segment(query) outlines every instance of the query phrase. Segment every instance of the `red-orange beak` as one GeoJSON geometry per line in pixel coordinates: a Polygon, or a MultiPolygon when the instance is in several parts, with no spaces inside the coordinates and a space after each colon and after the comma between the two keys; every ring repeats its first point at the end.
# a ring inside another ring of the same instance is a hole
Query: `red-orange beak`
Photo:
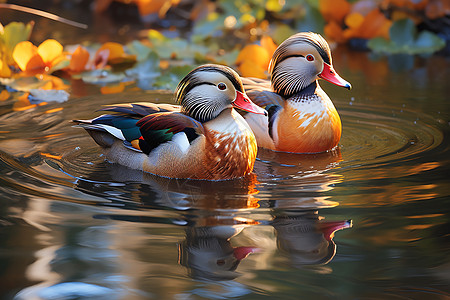
{"type": "Polygon", "coordinates": [[[239,91],[236,91],[236,98],[232,103],[233,107],[235,107],[241,109],[245,111],[250,112],[257,114],[260,114],[267,115],[267,111],[264,109],[258,106],[251,101],[246,94],[239,91]]]}
{"type": "Polygon", "coordinates": [[[250,254],[252,253],[259,252],[260,250],[260,248],[252,247],[236,247],[235,249],[234,247],[233,253],[235,257],[237,260],[241,260],[245,258],[250,254]]]}
{"type": "Polygon", "coordinates": [[[322,73],[318,75],[321,78],[338,86],[344,87],[350,90],[352,88],[351,84],[339,76],[333,68],[333,67],[326,63],[324,63],[324,65],[322,73]]]}
{"type": "Polygon", "coordinates": [[[348,220],[344,221],[324,221],[320,223],[319,224],[319,230],[323,232],[325,239],[330,240],[334,237],[334,234],[336,231],[352,227],[352,222],[351,220],[348,220]]]}

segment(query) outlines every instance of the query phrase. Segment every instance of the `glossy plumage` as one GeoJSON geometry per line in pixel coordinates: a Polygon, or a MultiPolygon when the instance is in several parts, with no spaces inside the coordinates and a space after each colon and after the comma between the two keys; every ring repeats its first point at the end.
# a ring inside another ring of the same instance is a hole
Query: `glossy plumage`
{"type": "Polygon", "coordinates": [[[215,65],[204,65],[193,70],[177,85],[176,100],[181,106],[166,104],[142,103],[121,104],[108,106],[101,110],[109,113],[90,120],[76,120],[104,150],[107,160],[161,176],[173,178],[183,178],[213,180],[225,180],[244,176],[252,171],[257,149],[255,137],[245,120],[232,107],[238,107],[247,111],[259,114],[265,114],[264,110],[251,102],[244,93],[242,82],[234,71],[227,67],[215,65]]]}
{"type": "Polygon", "coordinates": [[[330,150],[337,146],[341,136],[341,123],[339,115],[330,99],[319,85],[318,79],[321,78],[340,86],[350,89],[351,85],[340,77],[333,69],[332,64],[331,52],[327,42],[320,35],[313,33],[297,33],[286,40],[275,50],[269,66],[270,81],[252,78],[243,78],[244,86],[250,98],[257,104],[265,108],[269,112],[268,117],[247,114],[245,117],[257,138],[258,146],[278,151],[301,153],[315,153],[330,150]]]}

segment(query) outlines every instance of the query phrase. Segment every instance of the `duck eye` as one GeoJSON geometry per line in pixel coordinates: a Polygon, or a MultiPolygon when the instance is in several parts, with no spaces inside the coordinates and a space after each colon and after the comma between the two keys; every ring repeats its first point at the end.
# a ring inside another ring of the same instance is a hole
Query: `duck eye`
{"type": "Polygon", "coordinates": [[[219,90],[225,90],[227,87],[225,83],[219,83],[217,86],[219,90]]]}
{"type": "Polygon", "coordinates": [[[314,60],[314,56],[310,54],[309,53],[306,57],[307,60],[309,61],[313,61],[314,60]]]}

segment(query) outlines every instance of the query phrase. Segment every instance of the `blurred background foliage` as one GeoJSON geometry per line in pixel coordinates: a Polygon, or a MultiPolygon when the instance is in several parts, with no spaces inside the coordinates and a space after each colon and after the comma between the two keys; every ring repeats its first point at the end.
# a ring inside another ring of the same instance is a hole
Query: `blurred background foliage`
{"type": "MultiPolygon", "coordinates": [[[[115,93],[123,91],[130,84],[136,82],[137,86],[144,89],[154,88],[173,89],[177,83],[194,65],[204,63],[217,63],[229,65],[237,69],[242,75],[263,78],[267,77],[267,67],[271,56],[278,44],[294,33],[302,31],[312,31],[323,34],[333,48],[340,46],[381,55],[405,54],[410,55],[429,55],[437,52],[448,56],[450,33],[450,0],[440,0],[274,0],[84,0],[0,1],[0,71],[1,83],[13,91],[27,92],[29,98],[38,95],[43,100],[49,100],[64,94],[46,94],[35,90],[67,90],[67,83],[49,74],[56,75],[61,78],[80,79],[87,83],[100,85],[103,93],[115,93]],[[48,20],[32,14],[18,13],[7,6],[16,4],[38,9],[89,25],[87,30],[48,20]],[[41,24],[48,24],[44,31],[41,24]]],[[[2,98],[8,97],[4,92],[2,98]]]]}

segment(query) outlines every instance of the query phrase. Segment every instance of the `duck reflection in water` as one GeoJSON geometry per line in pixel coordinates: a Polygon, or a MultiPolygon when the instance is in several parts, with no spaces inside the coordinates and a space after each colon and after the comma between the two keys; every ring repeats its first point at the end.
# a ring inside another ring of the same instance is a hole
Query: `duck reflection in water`
{"type": "Polygon", "coordinates": [[[335,231],[351,227],[353,222],[351,220],[339,221],[325,221],[319,216],[318,211],[311,210],[307,211],[281,210],[275,210],[272,225],[276,231],[277,243],[277,248],[289,257],[291,264],[295,267],[302,267],[308,265],[322,265],[326,264],[332,260],[336,253],[336,245],[333,239],[335,231]]]}
{"type": "MultiPolygon", "coordinates": [[[[116,214],[96,216],[98,218],[109,218],[117,220],[172,224],[184,227],[185,239],[178,243],[178,263],[187,268],[188,275],[196,280],[219,281],[236,279],[240,274],[237,269],[242,260],[252,253],[260,250],[252,245],[234,246],[231,239],[237,235],[245,228],[260,223],[247,217],[250,211],[259,207],[258,200],[254,195],[259,192],[254,188],[257,183],[256,175],[252,174],[237,180],[216,182],[206,181],[168,179],[110,164],[105,164],[100,168],[107,167],[107,173],[104,169],[98,173],[78,182],[78,188],[88,193],[99,188],[98,182],[111,180],[117,182],[128,182],[126,191],[126,199],[134,199],[135,203],[126,203],[124,208],[139,208],[145,215],[145,209],[157,209],[175,211],[177,218],[150,217],[142,216],[137,219],[135,214],[129,216],[116,214]],[[110,180],[104,177],[106,173],[110,175],[110,180]]],[[[108,189],[116,188],[116,193],[108,193],[118,195],[116,186],[103,186],[108,189]]]]}
{"type": "Polygon", "coordinates": [[[244,229],[244,227],[257,224],[255,221],[242,218],[234,218],[230,216],[224,220],[217,216],[214,219],[215,225],[197,224],[186,228],[186,239],[179,244],[179,263],[188,269],[189,276],[195,279],[201,279],[218,281],[234,279],[240,275],[236,270],[241,261],[251,253],[258,251],[258,248],[245,246],[237,247],[233,247],[230,240],[244,229]]]}
{"type": "Polygon", "coordinates": [[[255,172],[262,175],[258,177],[262,184],[266,184],[266,190],[261,189],[261,199],[267,194],[278,200],[268,200],[266,205],[272,210],[272,219],[270,223],[275,230],[277,249],[289,259],[292,266],[299,267],[310,265],[324,265],[331,261],[336,253],[336,245],[333,240],[334,232],[338,230],[352,227],[352,220],[326,221],[319,214],[319,209],[330,208],[340,205],[324,193],[333,189],[335,185],[343,181],[343,176],[335,172],[328,172],[337,167],[343,159],[339,147],[331,151],[313,154],[300,154],[276,152],[259,148],[258,157],[259,159],[255,165],[255,172]],[[277,186],[272,184],[273,178],[277,178],[277,186]]]}

